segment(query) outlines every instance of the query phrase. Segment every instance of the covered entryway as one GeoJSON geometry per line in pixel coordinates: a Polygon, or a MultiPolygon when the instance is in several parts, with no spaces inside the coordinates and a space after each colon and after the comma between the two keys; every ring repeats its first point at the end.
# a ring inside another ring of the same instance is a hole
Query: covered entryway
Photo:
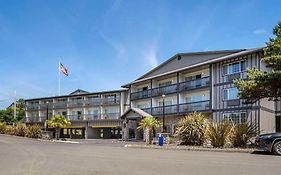
{"type": "Polygon", "coordinates": [[[71,126],[73,127],[62,128],[60,133],[60,137],[63,138],[79,139],[81,139],[85,138],[85,127],[81,126],[71,126]]]}
{"type": "Polygon", "coordinates": [[[122,122],[121,120],[117,120],[111,119],[113,120],[97,120],[89,121],[87,129],[87,138],[98,139],[117,139],[122,137],[121,133],[122,129],[121,124],[122,126],[122,122]]]}
{"type": "Polygon", "coordinates": [[[130,139],[143,140],[143,131],[137,130],[138,124],[144,117],[152,117],[151,115],[140,109],[136,108],[130,108],[129,110],[124,113],[121,117],[122,120],[123,118],[122,135],[122,139],[126,140],[130,139]]]}

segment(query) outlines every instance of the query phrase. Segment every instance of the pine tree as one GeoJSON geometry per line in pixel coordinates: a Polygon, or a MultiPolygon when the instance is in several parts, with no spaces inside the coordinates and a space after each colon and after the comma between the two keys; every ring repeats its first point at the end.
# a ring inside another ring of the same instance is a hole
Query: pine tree
{"type": "Polygon", "coordinates": [[[267,67],[270,71],[261,71],[256,68],[247,69],[247,80],[235,80],[234,83],[239,89],[239,94],[238,94],[241,99],[245,99],[245,103],[253,103],[263,98],[267,98],[275,101],[280,100],[281,94],[281,21],[273,29],[273,33],[275,36],[275,38],[270,38],[266,45],[264,49],[264,54],[261,60],[266,63],[267,67]]]}

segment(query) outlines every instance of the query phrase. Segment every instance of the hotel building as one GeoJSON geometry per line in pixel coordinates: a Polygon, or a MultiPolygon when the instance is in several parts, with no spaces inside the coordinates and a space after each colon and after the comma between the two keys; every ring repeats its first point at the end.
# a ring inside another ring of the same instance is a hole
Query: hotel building
{"type": "Polygon", "coordinates": [[[31,99],[26,99],[26,117],[25,122],[28,124],[38,124],[44,127],[46,119],[50,119],[53,115],[62,115],[70,121],[71,125],[67,128],[62,129],[61,137],[70,138],[121,138],[121,131],[122,123],[120,117],[127,108],[129,103],[126,89],[111,91],[90,93],[79,89],[67,95],[63,96],[48,97],[31,99]]]}
{"type": "MultiPolygon", "coordinates": [[[[139,121],[146,115],[151,115],[158,118],[163,124],[163,116],[165,120],[164,125],[165,132],[173,134],[176,126],[180,119],[181,119],[189,113],[196,111],[201,112],[211,121],[217,122],[226,121],[234,123],[240,123],[248,121],[255,123],[261,133],[280,131],[280,105],[276,105],[273,101],[269,101],[266,99],[261,100],[253,104],[246,104],[237,96],[238,90],[233,83],[233,79],[246,79],[246,69],[255,67],[260,70],[266,71],[270,71],[261,60],[263,52],[262,48],[254,49],[229,50],[217,51],[212,51],[188,53],[181,53],[177,54],[160,65],[134,81],[121,87],[129,88],[130,100],[130,110],[125,113],[122,117],[124,120],[123,129],[123,139],[133,138],[142,139],[142,133],[136,129],[139,121]],[[143,112],[136,110],[140,108],[143,112]],[[279,109],[279,115],[276,113],[279,109]]],[[[161,132],[160,128],[157,132],[161,132]]]]}
{"type": "MultiPolygon", "coordinates": [[[[105,92],[90,93],[80,90],[78,90],[66,96],[51,97],[26,100],[26,123],[39,123],[43,124],[46,118],[46,110],[49,105],[49,116],[59,114],[64,116],[71,121],[71,127],[63,129],[62,137],[72,137],[99,138],[119,138],[122,134],[123,139],[142,139],[143,133],[137,129],[138,124],[141,119],[146,116],[152,116],[158,118],[162,124],[164,119],[164,131],[174,135],[176,125],[184,116],[195,111],[201,112],[211,121],[217,122],[228,121],[234,123],[240,123],[248,121],[257,124],[260,133],[265,133],[279,131],[281,130],[280,104],[263,99],[253,104],[246,104],[237,96],[238,90],[233,83],[233,79],[247,79],[246,69],[255,67],[260,70],[266,71],[270,71],[261,60],[263,53],[263,48],[257,48],[253,49],[246,49],[213,51],[186,53],[181,53],[177,54],[158,66],[134,81],[123,86],[124,90],[105,92]]],[[[162,128],[155,131],[162,132],[162,128]]]]}

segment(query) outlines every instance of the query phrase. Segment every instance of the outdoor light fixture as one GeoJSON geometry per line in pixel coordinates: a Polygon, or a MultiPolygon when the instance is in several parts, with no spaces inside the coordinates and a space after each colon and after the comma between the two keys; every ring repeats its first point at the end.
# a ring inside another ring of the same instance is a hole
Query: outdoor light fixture
{"type": "Polygon", "coordinates": [[[163,133],[167,132],[165,130],[165,94],[162,95],[163,103],[163,121],[162,126],[163,124],[162,129],[162,133],[163,133]]]}
{"type": "Polygon", "coordinates": [[[47,122],[48,118],[48,105],[49,101],[46,102],[47,105],[46,108],[47,106],[46,111],[46,119],[45,123],[46,123],[45,127],[45,131],[46,131],[48,126],[47,122]]]}

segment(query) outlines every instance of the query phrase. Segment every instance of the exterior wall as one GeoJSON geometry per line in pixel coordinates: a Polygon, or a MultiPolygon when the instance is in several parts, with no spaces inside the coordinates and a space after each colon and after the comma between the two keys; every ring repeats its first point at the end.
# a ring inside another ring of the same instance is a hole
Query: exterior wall
{"type": "Polygon", "coordinates": [[[260,112],[260,132],[261,134],[265,133],[269,133],[276,132],[276,127],[275,114],[271,112],[267,111],[261,109],[260,112]]]}
{"type": "Polygon", "coordinates": [[[71,121],[71,127],[81,127],[85,129],[85,138],[100,138],[100,131],[103,130],[103,136],[107,138],[111,138],[111,130],[117,130],[117,131],[121,129],[121,121],[120,116],[124,113],[126,108],[128,108],[128,102],[129,100],[128,91],[115,91],[117,92],[101,93],[102,94],[95,93],[64,96],[60,98],[61,97],[54,97],[30,100],[26,100],[26,123],[31,124],[42,124],[45,122],[47,114],[47,107],[48,109],[48,117],[51,118],[51,116],[59,114],[62,115],[64,111],[66,119],[71,121]],[[94,99],[97,101],[90,101],[92,96],[98,96],[98,99],[94,99]],[[91,126],[96,126],[101,127],[98,129],[92,128],[91,126]],[[114,96],[111,99],[106,97],[110,95],[114,96]],[[98,110],[98,114],[94,114],[94,110],[98,110]]]}
{"type": "Polygon", "coordinates": [[[142,78],[146,78],[150,77],[164,73],[178,69],[182,68],[198,63],[210,60],[214,58],[220,57],[223,56],[230,54],[229,52],[227,53],[220,53],[206,54],[188,55],[184,55],[179,59],[176,57],[168,62],[168,63],[164,65],[153,71],[147,75],[142,78]]]}
{"type": "Polygon", "coordinates": [[[231,63],[233,63],[239,61],[245,61],[246,65],[246,67],[255,67],[259,68],[259,63],[260,56],[255,53],[247,55],[237,58],[236,58],[222,62],[217,63],[212,65],[212,98],[211,96],[212,102],[212,107],[214,112],[213,116],[213,120],[218,122],[223,120],[224,117],[223,117],[225,113],[237,113],[246,112],[248,117],[248,120],[258,122],[259,115],[258,114],[255,110],[259,108],[259,106],[258,102],[254,104],[245,104],[243,100],[238,99],[230,100],[225,100],[223,97],[223,93],[224,89],[227,89],[235,87],[232,81],[232,76],[234,76],[233,78],[246,78],[245,73],[246,72],[242,72],[235,74],[229,75],[225,75],[224,72],[224,65],[231,63]]]}

